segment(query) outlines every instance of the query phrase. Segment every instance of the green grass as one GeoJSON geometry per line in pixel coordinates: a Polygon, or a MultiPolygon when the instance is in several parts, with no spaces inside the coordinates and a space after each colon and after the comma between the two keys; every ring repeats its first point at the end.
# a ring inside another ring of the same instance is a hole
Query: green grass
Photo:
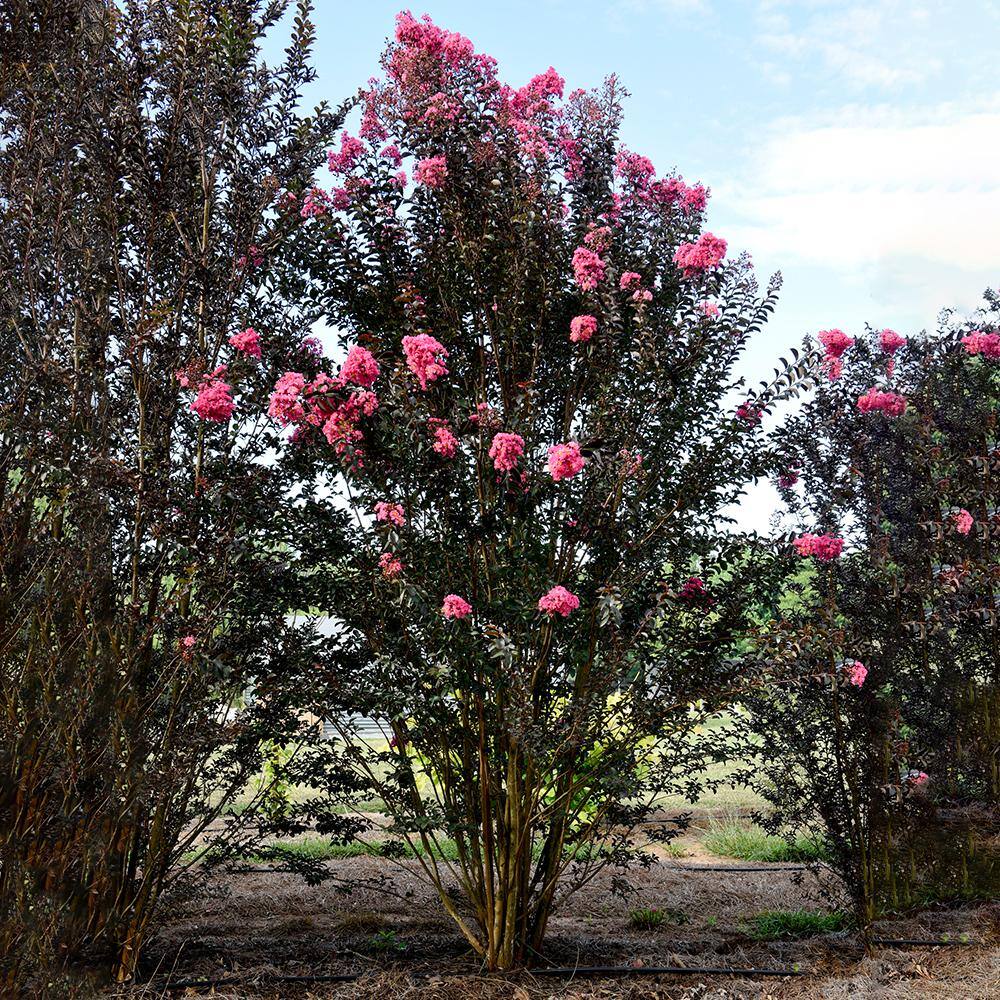
{"type": "Polygon", "coordinates": [[[635,909],[629,912],[629,923],[631,927],[641,930],[653,930],[659,927],[665,922],[680,925],[688,923],[689,918],[682,910],[675,908],[663,908],[652,907],[635,909]]]}
{"type": "Polygon", "coordinates": [[[749,861],[766,862],[807,862],[827,859],[828,851],[823,841],[811,836],[799,835],[792,841],[766,832],[758,826],[735,821],[713,825],[703,839],[703,844],[707,850],[716,855],[749,861]]]}
{"type": "Polygon", "coordinates": [[[842,930],[848,923],[848,915],[840,911],[812,911],[799,909],[788,911],[762,911],[747,921],[744,928],[748,936],[755,940],[763,941],[800,938],[842,930]]]}

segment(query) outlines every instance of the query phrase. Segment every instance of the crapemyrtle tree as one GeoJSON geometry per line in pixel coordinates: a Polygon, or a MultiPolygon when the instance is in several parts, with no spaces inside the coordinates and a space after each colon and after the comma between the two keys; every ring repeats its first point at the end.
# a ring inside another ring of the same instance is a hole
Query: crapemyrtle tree
{"type": "Polygon", "coordinates": [[[0,90],[0,386],[0,991],[5,995],[69,995],[58,966],[83,956],[131,977],[163,892],[184,872],[179,860],[256,771],[262,737],[278,731],[289,711],[254,681],[263,669],[310,654],[313,637],[287,624],[287,614],[301,605],[299,577],[286,557],[292,489],[283,466],[266,460],[277,434],[263,415],[269,388],[263,372],[296,358],[312,317],[283,291],[296,292],[285,249],[298,220],[275,209],[277,195],[307,185],[338,123],[326,109],[307,117],[299,111],[301,89],[313,78],[308,63],[312,32],[306,3],[290,11],[291,36],[284,59],[271,68],[262,61],[261,41],[290,5],[240,0],[165,3],[53,0],[4,6],[0,90]]]}
{"type": "Polygon", "coordinates": [[[564,93],[564,80],[551,68],[517,90],[499,81],[496,63],[461,36],[403,13],[383,59],[384,75],[361,92],[359,135],[344,134],[328,155],[332,181],[285,201],[285,212],[310,217],[300,236],[301,269],[327,318],[339,363],[322,356],[276,375],[268,412],[290,434],[281,460],[327,501],[305,505],[296,558],[312,585],[311,607],[335,623],[324,654],[301,680],[301,704],[330,723],[340,738],[296,756],[293,779],[320,789],[299,820],[346,839],[372,836],[371,822],[334,807],[380,799],[390,817],[389,840],[406,850],[488,968],[507,968],[537,955],[554,905],[606,866],[628,861],[631,832],[667,790],[696,795],[705,754],[694,731],[741,686],[742,632],[757,603],[769,600],[768,574],[758,571],[758,543],[728,523],[746,484],[771,470],[759,425],[768,407],[795,390],[798,366],[784,366],[771,383],[749,393],[732,369],[773,308],[778,281],[760,294],[747,259],[728,260],[726,242],[703,229],[708,191],[673,174],[658,177],[651,162],[619,144],[622,86],[612,77],[598,91],[564,93]],[[354,519],[346,558],[328,553],[326,521],[345,506],[354,519]],[[373,740],[358,719],[375,720],[384,738],[373,740]]]}
{"type": "Polygon", "coordinates": [[[807,568],[789,592],[784,618],[760,648],[798,681],[758,688],[746,702],[750,744],[759,749],[748,777],[777,808],[774,821],[793,826],[817,824],[830,845],[833,863],[850,891],[860,926],[867,935],[877,914],[934,898],[991,897],[997,885],[998,648],[996,543],[998,486],[997,413],[1000,361],[995,294],[980,312],[962,323],[946,313],[937,336],[904,337],[892,330],[870,330],[855,339],[835,329],[819,334],[826,374],[813,396],[778,432],[773,444],[784,465],[778,484],[801,529],[787,549],[789,562],[807,568]]]}

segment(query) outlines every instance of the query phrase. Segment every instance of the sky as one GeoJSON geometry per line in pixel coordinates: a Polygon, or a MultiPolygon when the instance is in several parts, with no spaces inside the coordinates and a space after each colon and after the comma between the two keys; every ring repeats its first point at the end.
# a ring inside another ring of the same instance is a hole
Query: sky
{"type": "MultiPolygon", "coordinates": [[[[631,150],[650,156],[661,174],[677,169],[689,183],[700,181],[712,189],[706,228],[728,240],[731,255],[748,250],[762,279],[780,269],[785,281],[777,312],[748,350],[744,371],[752,381],[769,376],[774,359],[806,334],[833,327],[860,334],[867,323],[909,334],[934,327],[939,309],[974,310],[985,288],[1000,283],[1000,79],[994,58],[1000,42],[1000,0],[869,0],[864,4],[834,0],[538,0],[498,3],[469,0],[429,0],[411,10],[467,37],[499,61],[501,78],[517,87],[551,65],[566,79],[568,89],[593,87],[615,72],[630,93],[621,137],[631,150]]],[[[354,92],[379,70],[378,59],[400,3],[316,1],[318,82],[309,97],[337,100],[354,92]]],[[[769,501],[756,503],[762,518],[769,501]]]]}

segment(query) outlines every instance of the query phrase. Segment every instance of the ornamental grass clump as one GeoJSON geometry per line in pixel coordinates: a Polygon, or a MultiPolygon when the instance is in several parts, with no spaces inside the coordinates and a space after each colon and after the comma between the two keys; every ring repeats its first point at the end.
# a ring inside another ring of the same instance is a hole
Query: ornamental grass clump
{"type": "Polygon", "coordinates": [[[707,749],[694,731],[745,684],[742,632],[773,591],[758,542],[736,530],[726,512],[752,480],[774,471],[758,420],[794,391],[803,369],[785,364],[772,382],[749,394],[732,370],[775,304],[777,279],[761,294],[745,257],[733,257],[723,239],[703,231],[707,189],[667,174],[618,144],[623,88],[613,76],[597,91],[570,90],[551,67],[519,88],[502,82],[495,62],[461,36],[403,13],[383,58],[383,75],[360,93],[358,135],[346,134],[329,157],[331,191],[317,181],[308,207],[290,194],[284,211],[309,216],[297,244],[309,289],[341,340],[337,349],[287,370],[274,368],[270,413],[289,435],[280,461],[302,479],[341,492],[354,518],[348,554],[338,560],[325,551],[331,504],[303,505],[296,559],[311,582],[314,607],[337,622],[323,657],[298,681],[301,705],[330,722],[340,737],[296,757],[294,779],[321,790],[303,809],[302,820],[345,840],[368,835],[368,820],[336,811],[333,804],[379,796],[391,816],[390,835],[418,847],[419,872],[489,969],[508,968],[538,956],[553,907],[602,868],[650,858],[632,850],[631,831],[665,791],[696,797],[707,749]],[[386,739],[361,737],[357,718],[375,719],[386,739]],[[433,849],[444,837],[456,843],[454,860],[433,849]],[[749,399],[757,419],[739,419],[734,408],[749,399]]]}

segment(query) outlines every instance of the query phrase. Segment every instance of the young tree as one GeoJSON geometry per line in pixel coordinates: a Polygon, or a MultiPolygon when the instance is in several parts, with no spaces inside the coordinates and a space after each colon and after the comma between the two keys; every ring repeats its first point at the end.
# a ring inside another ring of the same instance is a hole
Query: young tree
{"type": "Polygon", "coordinates": [[[850,890],[859,924],[867,937],[877,914],[927,898],[996,895],[998,699],[1000,695],[996,586],[998,360],[1000,354],[995,295],[971,326],[947,321],[937,337],[905,338],[889,329],[854,340],[836,329],[821,334],[829,377],[778,433],[775,444],[787,456],[781,486],[787,504],[808,531],[795,539],[793,561],[813,564],[800,590],[801,601],[775,632],[769,652],[792,663],[801,683],[763,688],[747,699],[749,744],[758,748],[749,779],[777,808],[775,821],[794,826],[818,823],[832,850],[834,864],[850,890]]]}
{"type": "MultiPolygon", "coordinates": [[[[760,296],[746,258],[728,262],[725,241],[702,229],[708,191],[672,175],[657,179],[653,164],[618,143],[623,89],[614,77],[598,92],[563,95],[564,82],[552,68],[515,90],[499,81],[495,62],[458,35],[403,13],[383,61],[385,76],[362,93],[360,137],[345,134],[328,158],[335,186],[287,199],[286,212],[308,214],[300,257],[319,303],[349,349],[339,371],[321,357],[277,377],[269,413],[294,430],[283,459],[297,476],[341,492],[355,519],[348,558],[336,563],[324,550],[330,503],[310,507],[297,558],[312,573],[314,605],[340,623],[323,659],[302,682],[303,701],[335,725],[343,740],[313,749],[294,776],[348,802],[379,796],[446,909],[490,969],[507,968],[536,956],[556,901],[609,863],[625,863],[631,830],[665,790],[697,791],[701,751],[692,734],[740,683],[741,633],[758,599],[769,599],[767,578],[757,573],[754,541],[727,528],[745,485],[770,469],[757,424],[770,404],[793,390],[794,366],[749,395],[732,371],[746,344],[772,311],[778,281],[760,296]],[[386,738],[372,743],[358,732],[358,714],[377,720],[386,738]],[[457,862],[440,848],[443,835],[455,839],[457,862]]],[[[367,826],[317,799],[306,812],[322,831],[363,838],[367,826]]]]}
{"type": "Polygon", "coordinates": [[[302,187],[316,170],[336,123],[325,109],[305,118],[298,108],[313,36],[307,3],[298,4],[284,61],[271,69],[261,59],[261,41],[290,4],[250,0],[110,3],[105,0],[55,0],[7,6],[0,87],[0,386],[0,967],[0,991],[43,991],[58,980],[51,966],[85,953],[107,956],[119,979],[131,975],[160,896],[179,872],[176,862],[244,784],[259,762],[258,745],[284,713],[264,693],[241,712],[241,696],[263,667],[310,655],[309,640],[285,624],[301,597],[282,550],[289,530],[284,469],[265,459],[276,435],[260,413],[267,399],[262,366],[292,362],[311,317],[283,296],[285,246],[296,219],[273,211],[277,194],[302,187]]]}

